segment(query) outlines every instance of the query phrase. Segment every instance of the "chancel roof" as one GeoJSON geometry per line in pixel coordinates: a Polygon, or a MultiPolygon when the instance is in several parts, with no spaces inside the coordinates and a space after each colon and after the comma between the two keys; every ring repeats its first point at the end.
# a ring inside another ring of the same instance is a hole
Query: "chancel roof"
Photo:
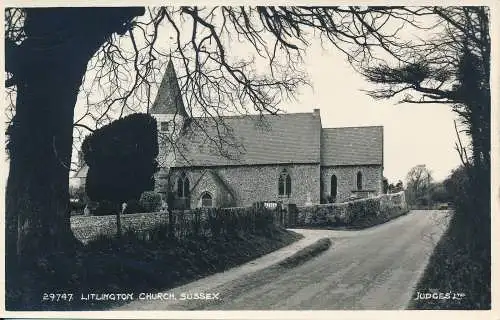
{"type": "Polygon", "coordinates": [[[352,165],[383,165],[383,126],[367,126],[363,127],[322,128],[321,143],[321,166],[327,166],[352,165]]]}

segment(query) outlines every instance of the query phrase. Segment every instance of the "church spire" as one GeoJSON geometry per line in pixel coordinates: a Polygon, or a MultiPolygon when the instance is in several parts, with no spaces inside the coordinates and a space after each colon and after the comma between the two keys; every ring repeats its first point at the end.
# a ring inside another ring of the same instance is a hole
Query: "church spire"
{"type": "Polygon", "coordinates": [[[170,58],[164,75],[164,76],[157,94],[156,99],[150,111],[151,114],[177,114],[183,116],[187,116],[177,78],[173,63],[170,58]]]}

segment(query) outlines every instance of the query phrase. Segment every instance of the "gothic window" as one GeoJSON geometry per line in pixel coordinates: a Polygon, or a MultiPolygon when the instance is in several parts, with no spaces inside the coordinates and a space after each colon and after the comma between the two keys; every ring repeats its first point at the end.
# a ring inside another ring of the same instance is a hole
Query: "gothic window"
{"type": "Polygon", "coordinates": [[[336,198],[337,196],[337,179],[336,175],[332,175],[331,180],[331,196],[332,198],[336,198]]]}
{"type": "Polygon", "coordinates": [[[180,198],[187,198],[189,197],[190,189],[189,179],[186,177],[185,173],[182,173],[177,180],[177,196],[180,198]]]}
{"type": "Polygon", "coordinates": [[[362,190],[362,173],[359,171],[357,174],[356,185],[357,183],[357,190],[362,190]]]}
{"type": "Polygon", "coordinates": [[[212,207],[213,205],[212,201],[212,197],[210,193],[206,192],[201,196],[201,206],[204,207],[212,207]]]}
{"type": "Polygon", "coordinates": [[[285,195],[290,196],[291,194],[291,179],[290,175],[286,169],[284,169],[280,174],[278,183],[279,195],[285,195]]]}

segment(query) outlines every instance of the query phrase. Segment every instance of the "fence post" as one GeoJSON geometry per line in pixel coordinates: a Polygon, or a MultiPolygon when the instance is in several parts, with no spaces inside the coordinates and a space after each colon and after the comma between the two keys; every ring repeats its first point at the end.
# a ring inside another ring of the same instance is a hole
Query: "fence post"
{"type": "Polygon", "coordinates": [[[195,237],[197,237],[199,236],[200,224],[200,217],[201,211],[197,210],[195,210],[195,237]]]}

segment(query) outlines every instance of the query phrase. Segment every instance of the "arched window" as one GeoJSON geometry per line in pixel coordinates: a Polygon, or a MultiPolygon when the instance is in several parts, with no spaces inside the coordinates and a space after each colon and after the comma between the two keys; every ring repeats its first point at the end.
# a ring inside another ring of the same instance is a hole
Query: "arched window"
{"type": "Polygon", "coordinates": [[[210,193],[206,192],[201,196],[201,206],[204,207],[212,207],[213,203],[212,202],[212,197],[210,193]]]}
{"type": "Polygon", "coordinates": [[[190,186],[189,179],[186,177],[185,177],[183,186],[184,192],[184,197],[188,197],[190,193],[190,186]]]}
{"type": "Polygon", "coordinates": [[[177,194],[179,198],[189,198],[190,188],[189,180],[185,174],[186,173],[182,173],[177,180],[177,194]]]}
{"type": "Polygon", "coordinates": [[[285,168],[280,174],[278,183],[279,195],[285,195],[290,196],[291,194],[291,178],[287,170],[285,168]]]}
{"type": "Polygon", "coordinates": [[[177,180],[177,196],[179,197],[183,197],[183,178],[181,177],[180,176],[177,180]]]}
{"type": "Polygon", "coordinates": [[[331,180],[331,196],[332,198],[336,198],[337,196],[337,179],[336,175],[332,175],[331,180]]]}
{"type": "Polygon", "coordinates": [[[362,190],[362,173],[359,171],[357,174],[357,178],[356,180],[357,186],[357,190],[362,190]]]}
{"type": "Polygon", "coordinates": [[[289,197],[291,193],[291,178],[289,174],[287,174],[286,177],[286,183],[285,192],[289,197]]]}

